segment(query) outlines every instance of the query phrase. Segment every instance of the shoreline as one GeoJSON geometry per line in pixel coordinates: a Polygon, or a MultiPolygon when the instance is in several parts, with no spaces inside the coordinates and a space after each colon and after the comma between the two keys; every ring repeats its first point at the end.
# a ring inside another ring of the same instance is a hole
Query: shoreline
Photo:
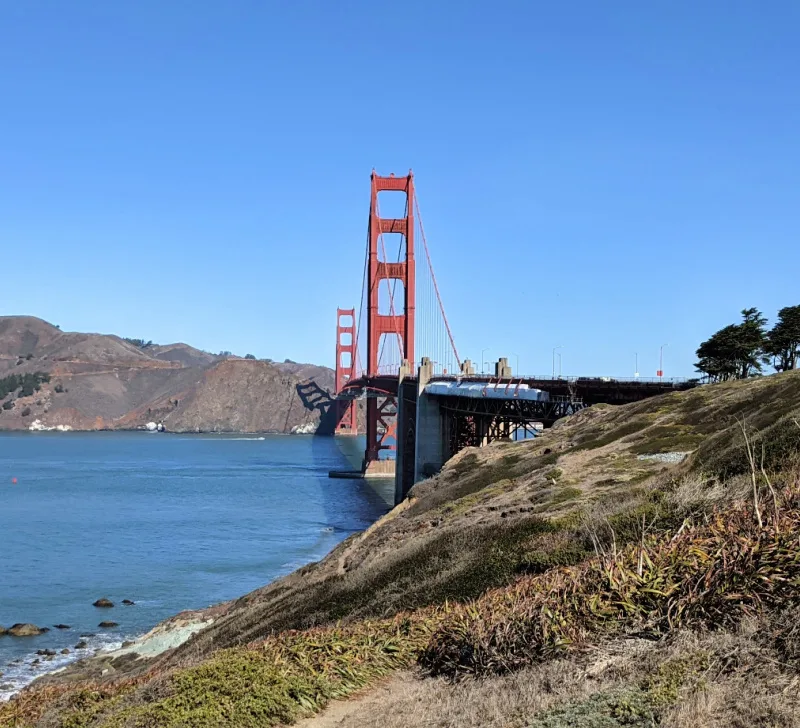
{"type": "MultiPolygon", "coordinates": [[[[246,594],[265,587],[291,574],[306,565],[325,558],[342,540],[372,525],[374,520],[354,530],[338,527],[335,518],[333,522],[319,524],[319,536],[309,552],[303,553],[300,559],[288,559],[274,572],[252,586],[218,595],[216,599],[173,604],[171,612],[153,615],[154,621],[144,620],[113,630],[96,630],[91,626],[79,622],[73,638],[65,642],[59,636],[56,642],[45,642],[44,638],[28,645],[21,638],[5,637],[1,639],[18,641],[17,646],[9,645],[11,652],[0,665],[0,702],[5,702],[34,683],[38,685],[104,676],[118,671],[123,674],[140,670],[165,653],[178,647],[200,631],[209,626],[227,612],[231,604],[246,594]],[[91,634],[79,638],[89,644],[77,650],[74,646],[78,641],[78,629],[91,634]],[[37,654],[38,648],[55,649],[59,654],[51,655],[37,654]],[[60,654],[61,647],[71,650],[68,654],[60,654]]],[[[221,441],[234,439],[259,440],[283,433],[168,433],[179,439],[221,441]]],[[[106,433],[138,433],[143,438],[147,431],[136,430],[94,430],[85,432],[106,433]]],[[[0,435],[13,438],[23,431],[33,435],[50,434],[25,430],[3,430],[0,435]]],[[[48,624],[52,621],[65,621],[75,625],[73,619],[50,616],[37,623],[48,624]]],[[[333,447],[340,457],[347,458],[347,453],[333,447]]],[[[387,511],[392,505],[386,500],[387,511]]],[[[69,433],[57,432],[53,435],[63,435],[69,433]]],[[[376,513],[376,521],[383,516],[376,513]]]]}
{"type": "MultiPolygon", "coordinates": [[[[226,612],[231,601],[198,610],[185,610],[163,620],[146,632],[127,640],[118,638],[98,646],[77,650],[65,656],[58,656],[51,662],[43,662],[38,665],[44,669],[41,673],[17,676],[13,689],[0,690],[0,702],[5,702],[34,684],[44,685],[57,682],[103,677],[126,668],[143,666],[151,660],[181,645],[198,632],[212,624],[226,612]]],[[[1,685],[5,678],[0,678],[1,685]]]]}

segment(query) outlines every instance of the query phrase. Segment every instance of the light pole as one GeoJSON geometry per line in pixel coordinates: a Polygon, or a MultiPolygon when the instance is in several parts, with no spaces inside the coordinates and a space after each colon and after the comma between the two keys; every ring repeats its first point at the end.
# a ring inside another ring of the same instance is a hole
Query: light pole
{"type": "Polygon", "coordinates": [[[516,358],[516,371],[518,377],[521,373],[519,369],[519,355],[515,353],[512,352],[513,354],[516,358]]]}
{"type": "Polygon", "coordinates": [[[483,373],[484,367],[484,353],[490,349],[490,347],[487,347],[481,350],[481,373],[483,373]]]}
{"type": "Polygon", "coordinates": [[[562,376],[562,356],[560,352],[558,354],[558,368],[559,380],[562,376]]]}
{"type": "Polygon", "coordinates": [[[638,364],[638,352],[636,352],[635,355],[635,370],[634,377],[637,378],[639,377],[638,364]]]}
{"type": "Polygon", "coordinates": [[[557,349],[560,349],[564,347],[562,346],[557,346],[553,348],[552,353],[552,378],[555,379],[555,373],[556,369],[555,364],[555,354],[557,349]]]}
{"type": "Polygon", "coordinates": [[[659,379],[663,379],[663,349],[669,344],[662,344],[660,347],[659,366],[658,375],[659,379]]]}

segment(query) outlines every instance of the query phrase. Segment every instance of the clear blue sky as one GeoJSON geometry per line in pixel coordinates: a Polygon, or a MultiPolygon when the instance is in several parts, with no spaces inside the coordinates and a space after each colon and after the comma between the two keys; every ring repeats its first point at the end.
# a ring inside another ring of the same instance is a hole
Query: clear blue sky
{"type": "Polygon", "coordinates": [[[562,345],[563,373],[631,375],[636,351],[642,376],[654,376],[663,342],[667,376],[691,375],[697,343],[753,305],[771,318],[784,305],[800,304],[800,43],[800,4],[792,0],[765,3],[711,0],[701,2],[363,1],[44,0],[33,2],[0,1],[0,248],[3,254],[2,314],[35,314],[71,330],[100,331],[167,342],[183,340],[203,348],[333,364],[335,307],[358,304],[371,168],[401,174],[413,167],[435,267],[460,351],[474,358],[518,354],[524,372],[550,372],[553,346],[562,345]]]}

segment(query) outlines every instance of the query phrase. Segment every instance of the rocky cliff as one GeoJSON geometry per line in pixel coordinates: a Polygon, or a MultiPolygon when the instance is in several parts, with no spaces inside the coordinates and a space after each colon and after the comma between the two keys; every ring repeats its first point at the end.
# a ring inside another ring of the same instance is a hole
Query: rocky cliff
{"type": "Polygon", "coordinates": [[[333,388],[333,371],[324,367],[287,361],[283,363],[216,356],[182,343],[141,347],[112,335],[61,332],[57,327],[31,316],[0,317],[0,381],[13,375],[43,373],[48,379],[33,393],[17,386],[0,399],[0,430],[29,430],[36,421],[36,428],[85,430],[141,428],[149,421],[163,422],[169,432],[287,432],[299,425],[316,424],[320,412],[306,409],[297,392],[297,386],[312,379],[327,391],[333,388]]]}

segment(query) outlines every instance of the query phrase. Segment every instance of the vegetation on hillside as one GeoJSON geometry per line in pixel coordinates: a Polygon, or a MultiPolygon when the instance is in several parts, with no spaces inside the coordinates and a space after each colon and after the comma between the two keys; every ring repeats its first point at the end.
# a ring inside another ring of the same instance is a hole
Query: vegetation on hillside
{"type": "Polygon", "coordinates": [[[0,379],[0,399],[4,399],[10,394],[19,390],[19,397],[23,397],[30,396],[41,389],[41,385],[50,381],[49,374],[42,372],[36,372],[19,375],[13,374],[0,379]]]}
{"type": "Polygon", "coordinates": [[[145,350],[153,346],[154,342],[151,340],[146,340],[138,338],[129,338],[125,337],[124,341],[140,349],[145,350]]]}
{"type": "Polygon", "coordinates": [[[696,353],[699,358],[695,368],[714,382],[745,378],[762,373],[764,364],[771,365],[777,372],[796,369],[800,355],[800,305],[782,308],[778,314],[778,320],[771,330],[766,329],[767,319],[755,308],[743,309],[741,323],[728,325],[715,333],[707,340],[701,343],[696,353]]]}

